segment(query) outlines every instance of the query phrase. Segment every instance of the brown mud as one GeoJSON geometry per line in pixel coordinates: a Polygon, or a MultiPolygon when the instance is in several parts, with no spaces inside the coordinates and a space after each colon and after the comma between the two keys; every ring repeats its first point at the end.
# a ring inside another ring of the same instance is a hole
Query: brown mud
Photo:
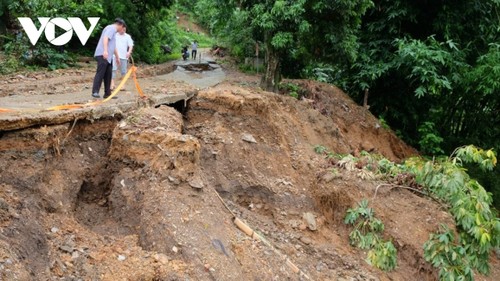
{"type": "MultiPolygon", "coordinates": [[[[292,272],[283,259],[266,245],[247,236],[232,223],[232,216],[219,199],[216,190],[232,212],[263,236],[313,280],[436,280],[437,271],[424,261],[422,245],[441,223],[453,225],[453,219],[435,202],[406,190],[383,188],[373,197],[379,181],[361,178],[353,171],[340,169],[335,177],[329,176],[331,167],[324,157],[314,152],[314,145],[322,145],[334,152],[358,154],[364,151],[379,153],[396,162],[417,153],[378,123],[368,110],[357,105],[338,89],[330,85],[308,81],[295,81],[306,91],[306,99],[300,100],[258,90],[256,77],[228,71],[226,82],[198,91],[182,114],[172,107],[166,106],[140,108],[122,115],[55,125],[35,126],[26,129],[0,132],[0,280],[306,280],[292,272]],[[349,245],[348,236],[350,229],[342,223],[345,211],[364,198],[368,198],[377,215],[385,224],[384,236],[392,241],[398,249],[398,268],[388,274],[366,264],[366,253],[349,245]],[[315,217],[316,230],[302,217],[309,212],[315,217]]],[[[477,276],[475,280],[494,280],[500,271],[498,259],[491,257],[492,273],[489,277],[477,276]]],[[[54,82],[56,89],[63,86],[54,82]]]]}

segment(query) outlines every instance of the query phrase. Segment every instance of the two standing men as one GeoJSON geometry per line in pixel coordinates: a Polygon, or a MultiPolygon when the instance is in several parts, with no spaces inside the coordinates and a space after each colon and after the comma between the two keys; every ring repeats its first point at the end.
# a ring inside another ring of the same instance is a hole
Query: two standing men
{"type": "Polygon", "coordinates": [[[124,42],[129,43],[128,39],[130,36],[125,33],[126,25],[124,20],[118,17],[113,24],[107,26],[103,30],[95,51],[94,56],[97,61],[97,68],[92,90],[92,97],[96,98],[100,98],[99,92],[102,83],[104,80],[104,98],[111,96],[111,87],[113,67],[113,57],[115,58],[115,62],[118,66],[122,64],[122,56],[125,61],[125,66],[122,65],[122,76],[126,71],[126,61],[130,55],[132,48],[130,46],[130,51],[120,54],[119,49],[123,50],[121,45],[117,47],[117,40],[119,40],[120,44],[124,42]],[[117,36],[125,36],[122,38],[117,36]]]}

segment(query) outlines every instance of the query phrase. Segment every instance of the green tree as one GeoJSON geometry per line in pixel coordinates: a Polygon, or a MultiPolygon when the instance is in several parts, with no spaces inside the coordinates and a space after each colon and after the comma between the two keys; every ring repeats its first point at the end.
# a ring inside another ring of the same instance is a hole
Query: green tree
{"type": "MultiPolygon", "coordinates": [[[[357,31],[361,23],[361,17],[372,2],[368,0],[341,0],[329,1],[325,0],[273,1],[266,0],[214,1],[202,0],[197,3],[196,14],[209,29],[217,35],[228,38],[230,42],[236,42],[231,37],[243,34],[248,37],[231,46],[241,47],[245,50],[257,42],[262,42],[265,50],[266,64],[266,69],[261,82],[261,88],[271,91],[277,91],[283,68],[281,66],[284,61],[291,61],[300,65],[322,59],[351,61],[356,57],[357,49],[357,31]],[[229,29],[233,34],[227,34],[229,29]]],[[[240,54],[249,54],[245,51],[240,54]]]]}

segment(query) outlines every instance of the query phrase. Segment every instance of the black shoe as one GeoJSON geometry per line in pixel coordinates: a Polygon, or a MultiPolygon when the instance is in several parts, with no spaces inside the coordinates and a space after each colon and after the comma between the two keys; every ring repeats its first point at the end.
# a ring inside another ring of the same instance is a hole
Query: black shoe
{"type": "MultiPolygon", "coordinates": [[[[118,97],[116,96],[114,96],[110,99],[118,99],[118,97]]],[[[110,96],[108,95],[109,96],[104,96],[103,99],[106,99],[110,96]]]]}

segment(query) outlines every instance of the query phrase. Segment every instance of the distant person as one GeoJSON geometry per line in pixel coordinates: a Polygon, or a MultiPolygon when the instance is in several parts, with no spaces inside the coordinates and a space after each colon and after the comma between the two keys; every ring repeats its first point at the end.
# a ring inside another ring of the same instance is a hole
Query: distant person
{"type": "MultiPolygon", "coordinates": [[[[130,35],[126,33],[126,24],[121,31],[116,36],[116,48],[118,52],[120,63],[120,70],[122,79],[127,72],[128,65],[128,61],[133,51],[134,43],[130,35]]],[[[115,81],[117,69],[118,68],[116,64],[113,64],[112,80],[111,85],[111,90],[115,90],[115,81]]]]}
{"type": "Polygon", "coordinates": [[[196,40],[192,43],[191,47],[192,51],[192,59],[195,60],[197,56],[197,52],[198,44],[196,40]]]}
{"type": "Polygon", "coordinates": [[[112,76],[113,53],[116,57],[116,63],[120,65],[119,55],[116,46],[116,32],[122,32],[125,25],[124,19],[117,18],[113,24],[106,26],[103,30],[95,51],[94,56],[97,61],[97,68],[93,84],[92,93],[92,97],[96,98],[100,98],[99,92],[102,83],[104,80],[104,98],[110,97],[111,92],[110,88],[112,76]]]}
{"type": "Polygon", "coordinates": [[[189,58],[189,54],[188,47],[186,46],[184,46],[181,51],[183,60],[185,61],[186,60],[189,58]]]}

